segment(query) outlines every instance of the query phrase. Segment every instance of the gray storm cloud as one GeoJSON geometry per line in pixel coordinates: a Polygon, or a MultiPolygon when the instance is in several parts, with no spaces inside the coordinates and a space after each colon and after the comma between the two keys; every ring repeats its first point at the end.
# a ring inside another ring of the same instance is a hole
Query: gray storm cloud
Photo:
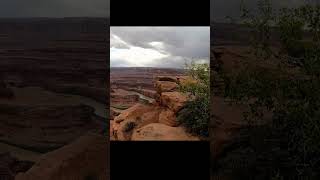
{"type": "Polygon", "coordinates": [[[0,0],[0,17],[110,17],[110,0],[29,0],[25,1],[19,0],[0,0]]]}
{"type": "Polygon", "coordinates": [[[120,37],[124,41],[132,45],[147,48],[155,48],[149,43],[154,42],[160,42],[164,43],[164,47],[166,51],[175,56],[181,56],[203,58],[209,58],[209,44],[210,36],[209,27],[159,27],[161,28],[153,27],[111,27],[111,32],[116,35],[120,37]]]}
{"type": "Polygon", "coordinates": [[[192,60],[200,62],[209,62],[210,32],[210,27],[111,27],[110,35],[111,61],[111,66],[137,66],[160,67],[183,67],[184,64],[192,60]]]}

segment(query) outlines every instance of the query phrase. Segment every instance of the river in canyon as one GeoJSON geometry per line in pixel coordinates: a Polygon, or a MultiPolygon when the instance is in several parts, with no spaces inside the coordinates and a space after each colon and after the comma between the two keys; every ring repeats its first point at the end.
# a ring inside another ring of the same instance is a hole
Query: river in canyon
{"type": "Polygon", "coordinates": [[[49,91],[39,87],[28,87],[20,88],[12,87],[11,89],[14,91],[15,97],[14,99],[6,100],[1,100],[1,103],[3,103],[21,105],[33,105],[37,106],[46,105],[73,105],[84,104],[94,108],[95,110],[95,114],[101,117],[106,118],[107,118],[107,109],[106,104],[101,103],[93,99],[86,97],[78,95],[59,93],[49,91]]]}
{"type": "MultiPolygon", "coordinates": [[[[121,88],[121,91],[125,91],[128,95],[137,95],[139,96],[139,100],[144,101],[146,101],[151,104],[154,100],[155,102],[155,99],[149,97],[135,91],[123,90],[121,88]]],[[[116,107],[111,105],[111,109],[114,111],[119,112],[117,113],[121,113],[124,109],[120,109],[116,107]]]]}
{"type": "MultiPolygon", "coordinates": [[[[57,93],[49,91],[39,87],[28,87],[20,88],[12,87],[13,92],[14,90],[15,97],[14,99],[6,100],[1,100],[0,102],[3,104],[26,105],[33,105],[37,106],[46,105],[71,105],[84,104],[94,108],[96,115],[107,119],[107,109],[106,104],[101,103],[87,97],[77,95],[57,93]]],[[[41,153],[31,151],[27,150],[14,146],[3,143],[0,142],[0,153],[4,153],[9,152],[15,157],[21,160],[26,160],[35,162],[40,158],[41,153]]]]}
{"type": "Polygon", "coordinates": [[[128,91],[128,92],[139,96],[140,99],[148,101],[150,103],[151,103],[155,100],[154,99],[146,96],[140,93],[133,91],[128,91]]]}

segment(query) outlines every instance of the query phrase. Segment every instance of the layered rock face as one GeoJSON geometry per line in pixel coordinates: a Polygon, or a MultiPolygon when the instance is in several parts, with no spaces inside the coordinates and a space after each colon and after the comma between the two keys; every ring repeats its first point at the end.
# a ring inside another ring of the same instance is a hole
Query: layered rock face
{"type": "Polygon", "coordinates": [[[113,89],[113,92],[110,93],[110,97],[111,105],[120,109],[125,109],[132,106],[138,102],[139,100],[139,96],[135,94],[133,94],[128,91],[121,89],[113,89]]]}
{"type": "Polygon", "coordinates": [[[54,180],[63,180],[80,179],[78,180],[87,179],[94,179],[105,180],[109,179],[108,148],[108,144],[104,136],[92,133],[90,133],[81,137],[72,143],[52,152],[45,154],[31,169],[24,173],[21,173],[16,176],[16,180],[33,180],[37,179],[54,180]]]}
{"type": "Polygon", "coordinates": [[[175,77],[156,77],[154,84],[156,91],[156,100],[152,103],[138,103],[128,109],[123,111],[110,122],[110,135],[112,140],[128,141],[131,140],[137,141],[142,140],[186,140],[184,141],[193,140],[200,140],[197,138],[187,133],[183,127],[179,126],[179,123],[176,118],[176,113],[183,108],[184,104],[190,99],[184,94],[177,91],[179,80],[175,77]]]}
{"type": "MultiPolygon", "coordinates": [[[[180,69],[165,68],[133,67],[112,67],[110,70],[110,90],[111,88],[110,97],[110,103],[111,109],[115,110],[120,111],[124,110],[133,106],[137,103],[149,103],[155,99],[159,98],[159,94],[156,90],[154,83],[155,78],[163,76],[166,77],[171,77],[184,75],[185,71],[180,69]]],[[[114,116],[110,114],[110,120],[113,120],[114,116]]]]}
{"type": "MultiPolygon", "coordinates": [[[[117,67],[112,67],[110,73],[110,80],[111,88],[114,89],[121,89],[130,90],[134,89],[139,91],[150,90],[154,91],[154,79],[159,76],[163,76],[167,77],[174,76],[182,76],[184,73],[184,71],[180,69],[176,69],[156,68],[151,68],[137,67],[133,68],[117,67]]],[[[151,97],[151,96],[146,95],[146,96],[151,97]]],[[[147,92],[145,93],[149,93],[151,92],[147,92]]]]}

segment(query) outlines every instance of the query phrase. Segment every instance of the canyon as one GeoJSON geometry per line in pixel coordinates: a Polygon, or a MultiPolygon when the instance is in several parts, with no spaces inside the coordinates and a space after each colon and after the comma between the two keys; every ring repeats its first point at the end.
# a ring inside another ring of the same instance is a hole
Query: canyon
{"type": "Polygon", "coordinates": [[[105,18],[29,18],[25,19],[1,18],[0,24],[0,146],[1,157],[5,159],[15,159],[7,163],[1,163],[1,173],[6,175],[6,179],[14,179],[20,172],[18,179],[47,179],[51,177],[57,179],[83,178],[91,176],[107,179],[108,173],[107,168],[108,139],[105,134],[107,130],[107,117],[108,85],[106,77],[108,73],[107,63],[108,49],[106,45],[109,41],[107,37],[109,20],[105,18]],[[99,173],[85,166],[71,169],[78,162],[86,162],[92,168],[99,169],[99,173]],[[44,170],[53,164],[57,168],[50,171],[44,170]],[[22,166],[21,170],[17,171],[15,167],[22,166]],[[79,169],[83,170],[83,174],[79,174],[79,169]]]}
{"type": "Polygon", "coordinates": [[[179,84],[184,82],[188,77],[183,69],[148,68],[137,67],[135,68],[111,68],[111,73],[110,80],[111,84],[110,105],[110,136],[111,140],[120,141],[194,141],[201,140],[197,137],[188,133],[184,127],[177,121],[177,112],[182,109],[184,105],[190,98],[185,94],[179,91],[179,84]]]}

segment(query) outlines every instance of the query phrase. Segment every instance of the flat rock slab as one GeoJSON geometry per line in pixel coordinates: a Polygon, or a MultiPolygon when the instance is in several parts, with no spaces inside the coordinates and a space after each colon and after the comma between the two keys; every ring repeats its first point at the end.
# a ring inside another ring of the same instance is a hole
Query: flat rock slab
{"type": "Polygon", "coordinates": [[[197,141],[200,139],[187,133],[186,133],[185,129],[181,127],[171,127],[164,124],[158,123],[153,123],[136,130],[135,131],[132,136],[131,140],[134,141],[197,141]]]}

